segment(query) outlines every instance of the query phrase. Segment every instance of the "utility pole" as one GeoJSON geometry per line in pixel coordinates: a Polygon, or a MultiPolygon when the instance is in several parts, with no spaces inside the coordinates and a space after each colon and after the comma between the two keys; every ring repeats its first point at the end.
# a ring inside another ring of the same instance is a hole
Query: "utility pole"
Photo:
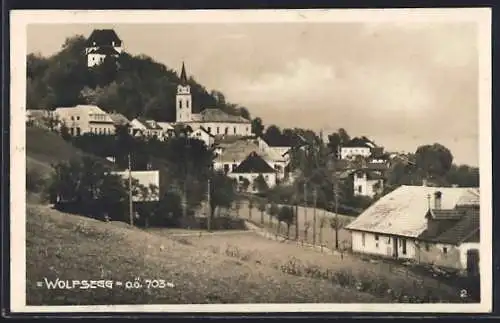
{"type": "Polygon", "coordinates": [[[211,199],[211,193],[210,195],[211,189],[211,183],[210,178],[208,178],[207,185],[207,231],[210,232],[211,230],[211,207],[210,203],[211,199]]]}
{"type": "Polygon", "coordinates": [[[336,170],[336,160],[334,155],[333,166],[333,170],[334,188],[335,208],[335,247],[337,251],[339,249],[338,226],[338,180],[336,170]]]}
{"type": "Polygon", "coordinates": [[[304,194],[304,216],[305,220],[303,221],[307,222],[307,185],[306,178],[303,186],[304,194]]]}
{"type": "Polygon", "coordinates": [[[317,192],[315,188],[313,191],[313,199],[314,203],[313,214],[313,246],[315,246],[316,242],[316,220],[317,222],[316,213],[317,196],[317,192]]]}
{"type": "Polygon", "coordinates": [[[132,191],[132,184],[131,165],[131,155],[129,152],[128,157],[128,166],[129,174],[128,178],[129,190],[129,209],[130,225],[132,226],[134,221],[133,220],[133,210],[132,191]]]}

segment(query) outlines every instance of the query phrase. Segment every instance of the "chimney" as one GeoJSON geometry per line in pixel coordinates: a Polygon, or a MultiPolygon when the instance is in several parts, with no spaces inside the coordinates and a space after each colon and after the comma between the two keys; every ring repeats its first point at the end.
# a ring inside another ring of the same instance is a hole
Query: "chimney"
{"type": "Polygon", "coordinates": [[[442,196],[442,192],[438,191],[434,193],[434,209],[441,209],[442,196]]]}

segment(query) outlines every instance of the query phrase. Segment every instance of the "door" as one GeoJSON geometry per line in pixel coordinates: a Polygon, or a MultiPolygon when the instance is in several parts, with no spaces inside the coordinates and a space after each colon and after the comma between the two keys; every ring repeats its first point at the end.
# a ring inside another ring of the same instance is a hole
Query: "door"
{"type": "Polygon", "coordinates": [[[398,258],[398,238],[395,237],[392,239],[393,243],[393,256],[394,258],[398,258]]]}
{"type": "Polygon", "coordinates": [[[467,274],[470,276],[478,276],[479,274],[479,251],[476,249],[472,249],[467,251],[467,274]]]}

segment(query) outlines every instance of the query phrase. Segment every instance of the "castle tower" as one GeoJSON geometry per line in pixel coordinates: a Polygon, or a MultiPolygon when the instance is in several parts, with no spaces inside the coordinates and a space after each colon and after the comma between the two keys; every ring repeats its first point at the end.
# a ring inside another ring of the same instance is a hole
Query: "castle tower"
{"type": "Polygon", "coordinates": [[[184,62],[183,61],[182,68],[180,78],[181,83],[177,86],[176,105],[176,122],[187,122],[192,121],[192,97],[187,79],[184,62]]]}

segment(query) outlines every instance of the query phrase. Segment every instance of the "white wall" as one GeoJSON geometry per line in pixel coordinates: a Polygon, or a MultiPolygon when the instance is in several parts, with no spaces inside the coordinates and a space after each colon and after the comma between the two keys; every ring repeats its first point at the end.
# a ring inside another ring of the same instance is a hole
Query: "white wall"
{"type": "MultiPolygon", "coordinates": [[[[228,177],[236,179],[239,183],[241,180],[241,178],[245,178],[249,181],[250,185],[249,184],[248,191],[250,192],[257,193],[257,190],[253,189],[253,184],[255,180],[259,175],[258,173],[228,173],[228,177]]],[[[276,185],[276,174],[274,173],[264,173],[262,175],[267,183],[268,187],[272,187],[276,185]]]]}
{"type": "Polygon", "coordinates": [[[391,257],[393,257],[394,239],[398,240],[398,258],[407,259],[414,259],[416,255],[416,247],[413,239],[406,239],[398,237],[385,235],[378,235],[378,244],[376,238],[376,234],[365,232],[351,231],[352,241],[352,248],[354,252],[391,257]],[[406,254],[403,254],[403,249],[402,240],[406,240],[406,254]],[[363,235],[364,237],[364,245],[363,242],[363,235]]]}
{"type": "Polygon", "coordinates": [[[228,135],[232,136],[236,135],[237,136],[248,136],[252,135],[251,130],[251,123],[234,123],[226,122],[228,123],[222,122],[193,122],[194,126],[202,126],[213,135],[224,135],[226,127],[228,131],[228,135]],[[219,131],[217,133],[217,127],[219,131]]]}
{"type": "Polygon", "coordinates": [[[365,172],[361,178],[360,179],[356,173],[354,173],[353,188],[354,195],[361,196],[375,197],[376,191],[374,187],[379,181],[381,186],[382,188],[383,182],[380,180],[368,180],[365,172]],[[361,190],[358,189],[361,188],[361,190]]]}
{"type": "Polygon", "coordinates": [[[88,67],[92,67],[101,64],[104,60],[106,56],[106,55],[101,54],[97,54],[93,53],[94,54],[88,54],[87,57],[87,63],[88,67]]]}
{"type": "Polygon", "coordinates": [[[55,114],[68,128],[71,135],[71,129],[73,129],[73,134],[77,136],[77,128],[80,128],[80,136],[86,133],[107,134],[114,134],[116,128],[108,114],[101,110],[95,110],[91,108],[73,107],[75,108],[68,108],[56,109],[55,114]],[[107,123],[91,123],[93,120],[109,122],[107,123]],[[94,116],[98,113],[98,117],[94,116]]]}
{"type": "Polygon", "coordinates": [[[203,141],[207,147],[210,147],[214,142],[214,138],[208,134],[204,131],[200,129],[199,129],[191,133],[190,137],[196,139],[203,141]]]}
{"type": "MultiPolygon", "coordinates": [[[[479,252],[480,248],[480,243],[463,243],[459,246],[460,254],[460,262],[463,269],[467,269],[467,251],[473,249],[477,249],[479,252]]],[[[479,262],[481,262],[481,258],[480,257],[479,262]]],[[[479,263],[479,268],[481,267],[479,263]]]]}
{"type": "Polygon", "coordinates": [[[370,148],[366,147],[342,147],[341,150],[341,159],[348,159],[357,156],[369,157],[371,154],[370,148]]]}

